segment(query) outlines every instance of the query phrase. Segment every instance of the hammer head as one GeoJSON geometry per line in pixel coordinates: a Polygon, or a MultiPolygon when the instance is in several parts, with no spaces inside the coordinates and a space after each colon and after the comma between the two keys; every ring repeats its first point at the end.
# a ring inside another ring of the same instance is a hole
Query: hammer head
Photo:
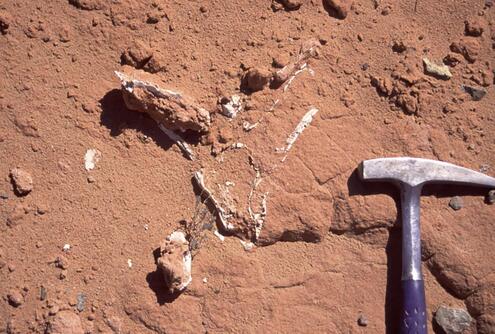
{"type": "Polygon", "coordinates": [[[465,184],[495,188],[495,178],[486,175],[475,171],[448,163],[434,160],[406,157],[400,157],[398,158],[382,158],[366,160],[361,163],[358,168],[361,179],[365,180],[388,181],[402,183],[415,187],[429,182],[440,183],[454,183],[465,184]]]}

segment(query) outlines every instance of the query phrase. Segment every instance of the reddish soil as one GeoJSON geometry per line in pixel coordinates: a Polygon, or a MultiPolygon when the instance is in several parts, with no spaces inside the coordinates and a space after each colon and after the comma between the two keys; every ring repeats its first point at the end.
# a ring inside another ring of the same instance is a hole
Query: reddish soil
{"type": "MultiPolygon", "coordinates": [[[[252,333],[256,332],[397,333],[400,298],[400,223],[397,210],[398,191],[389,184],[362,184],[354,170],[361,160],[384,156],[414,156],[447,161],[495,176],[495,100],[494,87],[495,9],[490,0],[422,1],[362,0],[207,1],[129,0],[63,0],[45,1],[7,0],[0,3],[0,153],[0,297],[0,333],[252,333]],[[130,72],[180,93],[211,114],[211,127],[200,133],[188,131],[182,134],[197,156],[189,161],[148,115],[127,109],[115,71],[130,72]],[[191,283],[183,293],[170,293],[156,260],[165,237],[185,226],[195,234],[191,283]],[[223,242],[202,224],[219,225],[209,199],[200,194],[192,175],[202,169],[209,187],[234,213],[232,229],[223,242]],[[299,58],[301,45],[313,39],[321,44],[289,86],[269,84],[271,74],[299,58]],[[283,159],[286,139],[311,106],[320,110],[283,159]],[[244,108],[234,120],[221,115],[218,101],[235,94],[242,96],[244,108]],[[259,213],[266,193],[266,213],[260,235],[248,211],[250,194],[257,173],[263,179],[252,195],[253,210],[259,213]],[[423,72],[423,58],[450,65],[451,79],[423,72]],[[102,152],[94,170],[84,169],[84,155],[89,148],[102,152]],[[254,242],[256,246],[247,252],[239,240],[254,242]],[[357,323],[361,314],[369,320],[365,328],[357,323]],[[244,122],[259,124],[248,132],[244,128],[244,122]]],[[[426,188],[422,200],[423,263],[430,331],[440,332],[432,323],[434,311],[441,305],[467,309],[474,319],[468,333],[495,333],[494,205],[485,203],[486,190],[437,186],[426,188]],[[463,207],[456,211],[447,205],[454,195],[462,196],[463,207]]]]}

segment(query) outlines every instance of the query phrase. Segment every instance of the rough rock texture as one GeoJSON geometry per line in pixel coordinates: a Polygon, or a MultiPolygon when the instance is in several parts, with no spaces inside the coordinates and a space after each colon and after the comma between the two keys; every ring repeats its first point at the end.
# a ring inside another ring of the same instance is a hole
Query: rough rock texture
{"type": "Polygon", "coordinates": [[[155,121],[163,125],[170,130],[178,130],[182,131],[191,130],[201,132],[207,132],[210,124],[210,115],[208,111],[198,105],[188,97],[178,92],[161,88],[156,84],[139,78],[138,73],[133,73],[129,75],[119,72],[118,75],[121,80],[124,100],[129,109],[149,114],[155,121]]]}
{"type": "Polygon", "coordinates": [[[446,334],[461,334],[471,326],[472,319],[468,312],[462,309],[448,308],[450,307],[440,306],[435,313],[435,321],[442,329],[446,334]]]}
{"type": "Polygon", "coordinates": [[[48,320],[46,331],[47,334],[69,334],[67,333],[76,334],[82,334],[86,332],[83,329],[80,317],[76,314],[71,311],[65,310],[59,312],[54,316],[48,320]]]}
{"type": "Polygon", "coordinates": [[[272,74],[265,70],[255,68],[251,68],[243,74],[242,81],[242,85],[247,91],[252,92],[260,91],[267,86],[269,82],[272,74]]]}
{"type": "Polygon", "coordinates": [[[452,43],[450,47],[452,51],[463,55],[465,59],[469,61],[470,63],[474,63],[478,58],[480,51],[480,44],[477,38],[470,37],[463,37],[457,42],[452,43]]]}
{"type": "Polygon", "coordinates": [[[334,16],[340,19],[345,19],[347,16],[350,10],[353,3],[353,1],[351,0],[324,0],[323,2],[327,7],[328,12],[329,11],[330,15],[334,16]]]}
{"type": "Polygon", "coordinates": [[[185,233],[178,231],[171,234],[162,244],[160,247],[160,256],[157,260],[158,267],[163,274],[164,282],[170,293],[173,293],[182,291],[189,285],[192,280],[191,273],[191,263],[192,259],[189,247],[189,243],[185,238],[185,233]]]}
{"type": "Polygon", "coordinates": [[[13,184],[15,192],[22,196],[26,195],[33,190],[33,179],[30,173],[19,168],[15,168],[11,170],[9,175],[13,184]]]}

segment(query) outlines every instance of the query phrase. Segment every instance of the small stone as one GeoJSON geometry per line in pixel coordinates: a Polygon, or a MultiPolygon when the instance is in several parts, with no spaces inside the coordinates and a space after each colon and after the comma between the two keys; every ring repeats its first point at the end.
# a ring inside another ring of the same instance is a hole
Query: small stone
{"type": "Polygon", "coordinates": [[[450,52],[443,58],[443,62],[447,65],[453,67],[454,67],[460,63],[462,62],[462,56],[456,53],[450,52]]]}
{"type": "Polygon", "coordinates": [[[366,316],[362,314],[360,314],[358,318],[357,322],[359,326],[366,327],[368,324],[368,320],[366,316]]]}
{"type": "Polygon", "coordinates": [[[487,92],[484,88],[480,87],[476,87],[467,85],[462,85],[463,90],[470,95],[471,95],[473,101],[478,101],[482,99],[487,93],[487,92]]]}
{"type": "Polygon", "coordinates": [[[495,190],[490,190],[487,195],[486,198],[486,202],[491,205],[495,203],[495,190]]]}
{"type": "Polygon", "coordinates": [[[84,310],[86,299],[87,298],[85,294],[81,293],[78,293],[76,299],[77,297],[76,308],[79,312],[85,311],[84,310]]]}
{"type": "Polygon", "coordinates": [[[476,38],[472,37],[463,37],[457,42],[452,43],[450,47],[451,51],[457,53],[462,54],[466,60],[473,64],[477,59],[479,55],[481,47],[479,42],[476,38]]]}
{"type": "Polygon", "coordinates": [[[345,19],[347,16],[352,6],[353,1],[351,0],[324,0],[323,2],[330,14],[331,15],[336,17],[337,18],[341,19],[345,19]]]}
{"type": "Polygon", "coordinates": [[[40,289],[40,297],[39,297],[41,301],[42,301],[46,300],[47,296],[47,289],[43,286],[41,286],[40,289]]]}
{"type": "Polygon", "coordinates": [[[441,327],[446,334],[461,334],[471,326],[472,319],[468,312],[462,309],[448,308],[450,307],[440,306],[435,313],[434,319],[437,324],[441,327]]]}
{"type": "Polygon", "coordinates": [[[91,175],[87,177],[87,182],[90,183],[95,183],[96,181],[96,179],[92,176],[91,175]]]}
{"type": "Polygon", "coordinates": [[[423,58],[424,69],[425,73],[441,79],[447,80],[451,78],[452,76],[449,67],[443,64],[439,65],[431,61],[427,58],[423,58]]]}
{"type": "Polygon", "coordinates": [[[49,309],[49,315],[53,316],[57,314],[60,310],[60,306],[56,305],[52,305],[49,309]]]}
{"type": "Polygon", "coordinates": [[[392,50],[397,53],[402,53],[408,49],[402,40],[396,40],[398,41],[394,41],[392,46],[392,50]]]}
{"type": "Polygon", "coordinates": [[[208,10],[206,6],[202,5],[201,7],[200,5],[200,9],[199,7],[201,13],[206,13],[208,10]]]}
{"type": "Polygon", "coordinates": [[[483,25],[480,18],[476,17],[465,21],[465,34],[468,36],[478,37],[481,36],[484,30],[483,25]]]}
{"type": "Polygon", "coordinates": [[[66,270],[62,270],[59,275],[59,279],[62,280],[63,280],[67,278],[68,271],[66,270]]]}
{"type": "Polygon", "coordinates": [[[18,307],[23,304],[24,300],[24,299],[23,295],[20,292],[13,290],[8,293],[7,298],[10,305],[17,308],[18,307]]]}
{"type": "Polygon", "coordinates": [[[92,11],[93,10],[99,10],[103,8],[104,7],[103,5],[104,1],[98,0],[69,0],[69,4],[70,4],[79,9],[84,10],[92,11]]]}
{"type": "Polygon", "coordinates": [[[164,278],[164,282],[170,293],[179,292],[184,290],[189,285],[192,280],[191,273],[192,259],[188,241],[187,241],[183,232],[175,231],[163,242],[160,248],[160,256],[157,261],[158,268],[162,271],[164,278]]]}
{"type": "Polygon", "coordinates": [[[267,71],[254,68],[252,68],[245,72],[241,81],[243,87],[249,91],[252,92],[263,90],[264,88],[269,82],[271,75],[271,73],[267,71]]]}
{"type": "Polygon", "coordinates": [[[65,252],[67,252],[71,249],[71,245],[69,244],[64,244],[63,248],[61,249],[65,252]]]}
{"type": "Polygon", "coordinates": [[[15,168],[10,171],[10,177],[14,187],[16,194],[22,196],[26,195],[33,190],[33,179],[31,175],[27,172],[19,168],[15,168]]]}
{"type": "MultiPolygon", "coordinates": [[[[285,10],[290,11],[299,9],[302,5],[303,4],[302,0],[276,0],[276,2],[280,3],[284,8],[285,10]]],[[[272,7],[273,9],[273,6],[272,7]]]]}
{"type": "Polygon", "coordinates": [[[74,334],[84,334],[84,332],[81,321],[78,315],[72,312],[73,311],[64,310],[59,312],[52,318],[48,322],[46,333],[49,334],[65,334],[69,333],[74,334]]]}
{"type": "Polygon", "coordinates": [[[12,21],[12,19],[11,15],[6,12],[0,12],[0,33],[3,35],[7,34],[12,21]]]}
{"type": "Polygon", "coordinates": [[[133,67],[137,69],[142,69],[146,64],[153,56],[153,52],[143,41],[135,40],[126,50],[122,52],[121,57],[121,65],[128,65],[133,67]]]}
{"type": "Polygon", "coordinates": [[[463,206],[463,202],[462,198],[458,196],[454,196],[449,202],[449,206],[454,210],[456,211],[461,209],[463,206]]]}
{"type": "Polygon", "coordinates": [[[56,267],[64,270],[68,268],[68,263],[66,258],[62,256],[58,256],[55,260],[54,262],[55,266],[56,267]]]}

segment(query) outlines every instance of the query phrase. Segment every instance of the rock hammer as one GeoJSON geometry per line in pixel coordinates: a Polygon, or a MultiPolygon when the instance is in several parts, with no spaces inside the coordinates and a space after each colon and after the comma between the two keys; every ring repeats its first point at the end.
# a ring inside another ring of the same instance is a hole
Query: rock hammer
{"type": "Polygon", "coordinates": [[[362,161],[358,168],[361,179],[367,181],[387,181],[392,182],[399,186],[401,195],[402,231],[402,304],[400,326],[401,334],[413,333],[418,334],[427,334],[427,320],[424,285],[422,277],[421,263],[420,212],[420,199],[422,187],[427,183],[446,183],[495,188],[495,178],[486,175],[472,170],[444,162],[426,159],[405,157],[397,158],[381,158],[362,161]]]}

